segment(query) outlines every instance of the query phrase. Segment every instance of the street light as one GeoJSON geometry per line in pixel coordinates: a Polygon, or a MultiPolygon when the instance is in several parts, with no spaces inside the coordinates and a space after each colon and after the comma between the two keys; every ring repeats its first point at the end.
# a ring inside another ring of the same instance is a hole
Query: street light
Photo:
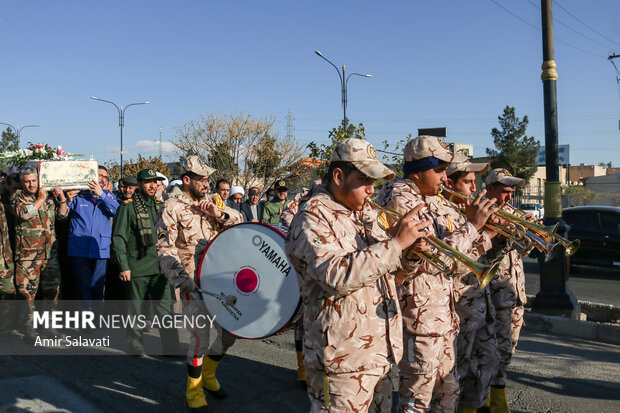
{"type": "Polygon", "coordinates": [[[120,108],[113,102],[95,97],[91,95],[91,99],[109,103],[115,106],[118,112],[119,116],[120,138],[120,173],[119,177],[122,178],[123,176],[123,132],[125,111],[126,111],[128,107],[136,105],[149,104],[151,103],[148,101],[144,102],[132,103],[124,107],[121,104],[120,108]]]}
{"type": "Polygon", "coordinates": [[[27,125],[23,126],[20,128],[16,128],[12,125],[7,123],[1,122],[0,123],[0,124],[9,126],[14,131],[16,132],[16,135],[18,139],[18,143],[19,143],[19,139],[21,132],[22,129],[29,127],[38,127],[42,126],[39,124],[27,125]]]}
{"type": "Polygon", "coordinates": [[[351,73],[345,77],[345,66],[343,63],[342,70],[342,75],[338,68],[329,60],[323,56],[321,52],[317,50],[315,53],[330,64],[335,68],[339,76],[341,84],[342,103],[343,109],[343,130],[346,130],[347,126],[346,110],[347,106],[347,87],[348,81],[351,76],[357,76],[369,78],[373,76],[369,74],[351,73]]]}

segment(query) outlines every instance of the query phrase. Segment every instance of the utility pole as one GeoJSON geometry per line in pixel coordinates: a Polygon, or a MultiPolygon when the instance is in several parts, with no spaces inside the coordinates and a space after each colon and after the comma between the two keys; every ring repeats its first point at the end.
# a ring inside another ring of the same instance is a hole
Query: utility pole
{"type": "MultiPolygon", "coordinates": [[[[541,0],[543,55],[542,73],[541,78],[543,83],[544,105],[545,135],[546,164],[545,201],[545,225],[554,225],[559,222],[557,234],[565,237],[568,227],[562,219],[562,205],[559,160],[557,103],[557,93],[556,84],[558,76],[554,59],[552,5],[552,0],[541,0]]],[[[572,318],[579,319],[580,313],[580,307],[573,293],[568,289],[567,282],[569,275],[570,261],[565,255],[565,247],[557,246],[560,250],[553,259],[545,263],[543,254],[539,254],[540,282],[540,291],[533,300],[532,308],[541,313],[567,316],[572,318]]]]}

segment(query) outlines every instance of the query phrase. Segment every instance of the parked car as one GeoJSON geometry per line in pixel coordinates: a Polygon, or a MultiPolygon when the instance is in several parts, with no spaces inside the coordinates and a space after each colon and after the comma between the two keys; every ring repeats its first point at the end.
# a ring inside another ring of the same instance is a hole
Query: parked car
{"type": "Polygon", "coordinates": [[[544,217],[544,208],[541,204],[537,203],[521,203],[518,208],[526,213],[531,212],[537,220],[543,219],[544,217]]]}
{"type": "Polygon", "coordinates": [[[620,207],[602,206],[582,206],[565,208],[562,213],[563,218],[570,227],[568,234],[569,240],[581,239],[581,247],[571,258],[571,264],[610,267],[620,270],[620,207]]]}

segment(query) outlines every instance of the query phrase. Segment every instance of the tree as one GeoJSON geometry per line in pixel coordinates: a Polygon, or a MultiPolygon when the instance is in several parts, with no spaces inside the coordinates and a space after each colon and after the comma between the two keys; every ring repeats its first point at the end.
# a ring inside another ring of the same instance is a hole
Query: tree
{"type": "Polygon", "coordinates": [[[491,132],[496,149],[486,149],[487,154],[492,158],[491,163],[491,168],[506,168],[512,175],[525,179],[527,183],[531,177],[536,173],[537,168],[536,163],[536,159],[540,145],[538,141],[533,137],[526,136],[526,129],[529,122],[527,115],[521,120],[517,117],[514,107],[506,106],[503,111],[503,115],[498,117],[499,122],[501,129],[493,128],[491,132]]]}
{"type": "MultiPolygon", "coordinates": [[[[123,164],[123,177],[129,177],[131,176],[136,177],[139,172],[144,169],[151,169],[157,172],[160,172],[169,177],[170,177],[170,171],[168,170],[166,165],[159,156],[150,156],[147,158],[139,154],[137,162],[132,159],[123,164]]],[[[111,182],[117,182],[120,178],[120,170],[118,162],[114,161],[108,161],[105,165],[108,169],[109,178],[111,182]]]]}
{"type": "Polygon", "coordinates": [[[599,195],[593,191],[590,190],[582,186],[572,186],[564,189],[564,196],[568,196],[570,199],[570,206],[577,206],[590,205],[593,201],[597,199],[599,195]]]}
{"type": "Polygon", "coordinates": [[[357,127],[350,123],[345,131],[343,128],[341,123],[329,132],[330,144],[317,144],[315,141],[308,143],[307,148],[310,152],[310,157],[316,159],[327,162],[320,165],[317,169],[317,176],[322,176],[327,172],[328,164],[332,156],[334,147],[341,141],[349,138],[366,139],[364,126],[361,122],[357,127]]]}
{"type": "Polygon", "coordinates": [[[196,155],[204,162],[219,170],[213,175],[214,179],[224,178],[247,189],[251,186],[258,186],[263,192],[278,179],[293,172],[294,166],[303,154],[302,148],[291,138],[280,138],[274,128],[275,118],[254,119],[249,115],[241,114],[226,116],[212,114],[203,115],[199,120],[189,121],[176,128],[176,142],[173,142],[182,156],[196,155]]]}
{"type": "MultiPolygon", "coordinates": [[[[17,151],[19,148],[19,139],[15,133],[14,133],[10,127],[7,127],[6,131],[2,131],[2,139],[0,143],[0,153],[12,151],[17,151]]],[[[4,159],[0,159],[0,166],[2,170],[6,169],[7,163],[8,165],[8,160],[4,159]]]]}

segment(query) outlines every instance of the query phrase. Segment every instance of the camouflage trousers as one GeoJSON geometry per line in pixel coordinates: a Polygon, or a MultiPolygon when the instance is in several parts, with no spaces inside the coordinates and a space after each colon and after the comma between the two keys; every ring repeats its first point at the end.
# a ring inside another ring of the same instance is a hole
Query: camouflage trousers
{"type": "Polygon", "coordinates": [[[318,370],[310,369],[306,370],[307,390],[311,405],[310,412],[353,412],[357,413],[368,412],[387,412],[391,411],[393,384],[390,376],[391,364],[387,366],[358,372],[342,373],[328,373],[318,370]]]}
{"type": "Polygon", "coordinates": [[[55,303],[58,298],[60,289],[61,277],[60,267],[58,259],[56,255],[52,255],[49,259],[20,260],[15,262],[15,283],[17,292],[24,297],[32,309],[34,306],[34,300],[39,288],[41,289],[41,295],[44,300],[53,300],[55,303]]]}
{"type": "Polygon", "coordinates": [[[495,328],[497,340],[497,351],[499,358],[499,365],[494,379],[492,385],[501,387],[506,385],[506,372],[516,348],[521,328],[525,325],[523,318],[524,310],[523,306],[518,306],[513,308],[496,309],[496,315],[495,328]]]}
{"type": "Polygon", "coordinates": [[[459,380],[460,392],[459,404],[476,409],[482,406],[490,389],[491,382],[497,370],[499,362],[497,351],[497,343],[495,335],[493,320],[475,330],[469,331],[460,331],[457,337],[456,351],[457,357],[457,379],[459,380]]]}
{"type": "Polygon", "coordinates": [[[398,412],[424,412],[430,410],[434,412],[454,412],[458,398],[459,386],[455,374],[455,337],[453,333],[435,337],[427,336],[414,336],[404,333],[404,350],[403,359],[399,362],[400,377],[399,400],[398,412]]]}
{"type": "MultiPolygon", "coordinates": [[[[236,337],[223,330],[215,322],[213,328],[200,328],[190,329],[190,338],[187,357],[187,364],[194,366],[201,366],[204,355],[221,356],[235,343],[236,337]]],[[[183,315],[195,319],[199,316],[205,317],[208,316],[212,318],[209,314],[203,300],[200,296],[182,292],[181,297],[183,308],[183,315]]],[[[208,318],[205,323],[208,324],[208,318]]]]}

